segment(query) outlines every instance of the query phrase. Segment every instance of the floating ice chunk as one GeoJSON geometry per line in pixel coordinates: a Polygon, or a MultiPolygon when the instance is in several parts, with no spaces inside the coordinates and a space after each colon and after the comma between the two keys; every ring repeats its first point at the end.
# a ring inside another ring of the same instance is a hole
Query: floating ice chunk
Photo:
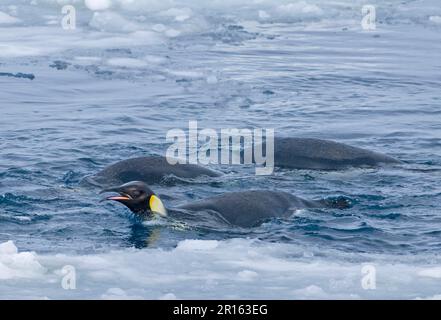
{"type": "Polygon", "coordinates": [[[10,266],[17,270],[22,270],[26,272],[39,271],[42,267],[36,259],[36,257],[35,253],[31,252],[22,252],[14,255],[12,258],[10,266]]]}
{"type": "Polygon", "coordinates": [[[85,0],[85,6],[91,10],[96,11],[107,10],[112,5],[111,0],[85,0]]]}
{"type": "Polygon", "coordinates": [[[436,267],[432,268],[424,269],[418,272],[419,277],[420,276],[434,278],[441,278],[441,267],[436,267]]]}
{"type": "Polygon", "coordinates": [[[78,56],[74,58],[75,62],[76,63],[82,65],[93,64],[98,63],[102,60],[101,59],[100,57],[90,56],[78,56]]]}
{"type": "Polygon", "coordinates": [[[201,250],[212,250],[218,247],[218,241],[216,240],[183,240],[178,243],[176,250],[192,251],[201,250]]]}
{"type": "Polygon", "coordinates": [[[174,17],[175,20],[179,22],[181,22],[187,20],[191,17],[193,13],[191,9],[187,8],[171,8],[167,10],[160,13],[160,15],[165,16],[174,17]]]}
{"type": "Polygon", "coordinates": [[[12,270],[6,266],[1,262],[0,263],[0,280],[9,279],[13,278],[13,270],[12,270]]]}
{"type": "Polygon", "coordinates": [[[12,44],[0,44],[0,57],[17,57],[34,56],[44,54],[44,51],[37,48],[31,47],[12,44]]]}
{"type": "Polygon", "coordinates": [[[60,290],[60,281],[64,275],[61,271],[64,265],[74,265],[79,276],[76,296],[88,299],[135,299],[139,298],[156,299],[190,299],[194,298],[221,299],[232,298],[232,291],[235,298],[299,298],[303,299],[378,298],[398,298],[439,299],[439,278],[428,277],[421,282],[418,271],[436,270],[431,266],[417,266],[383,259],[391,259],[391,256],[366,255],[361,261],[378,259],[378,274],[381,278],[376,291],[364,290],[360,284],[361,274],[360,255],[330,252],[330,256],[315,257],[314,260],[301,258],[301,254],[306,249],[293,244],[269,243],[245,239],[233,239],[229,240],[187,240],[179,242],[176,250],[165,250],[161,248],[152,248],[141,250],[130,248],[98,254],[76,255],[57,254],[37,255],[31,252],[19,252],[13,242],[0,243],[0,279],[14,279],[14,283],[0,282],[0,299],[20,297],[37,299],[46,296],[52,299],[72,297],[72,291],[60,290]],[[42,268],[39,262],[48,269],[42,268]]]}
{"type": "Polygon", "coordinates": [[[186,15],[182,15],[180,16],[176,16],[175,19],[176,21],[181,22],[182,22],[189,19],[191,17],[186,15]]]}
{"type": "Polygon", "coordinates": [[[306,17],[319,16],[323,14],[323,12],[321,8],[314,4],[308,4],[308,3],[304,1],[300,1],[300,2],[285,4],[287,5],[282,5],[278,6],[276,11],[280,14],[284,16],[289,16],[297,18],[306,17]]]}
{"type": "Polygon", "coordinates": [[[295,298],[318,298],[318,299],[322,298],[322,299],[327,297],[326,293],[324,291],[321,287],[315,285],[311,285],[302,289],[294,290],[294,294],[295,298]]]}
{"type": "Polygon", "coordinates": [[[204,78],[204,76],[205,76],[203,72],[188,70],[167,70],[168,73],[175,76],[180,77],[188,78],[199,79],[204,78]]]}
{"type": "Polygon", "coordinates": [[[113,12],[95,12],[89,24],[93,28],[103,31],[123,32],[127,32],[136,31],[142,29],[140,25],[126,19],[121,15],[117,13],[113,12]]]}
{"type": "Polygon", "coordinates": [[[18,253],[18,249],[17,248],[13,242],[14,241],[8,241],[4,243],[1,243],[0,246],[0,255],[9,254],[16,254],[18,253]]]}
{"type": "Polygon", "coordinates": [[[167,28],[165,25],[161,24],[155,24],[154,26],[153,24],[152,30],[158,32],[164,32],[168,29],[167,28]]]}
{"type": "Polygon", "coordinates": [[[162,64],[166,63],[167,59],[161,56],[147,55],[143,57],[145,58],[144,59],[147,63],[152,64],[162,64]]]}
{"type": "Polygon", "coordinates": [[[156,13],[167,9],[174,6],[176,0],[111,0],[121,9],[133,12],[146,12],[150,13],[154,12],[156,13]]]}
{"type": "Polygon", "coordinates": [[[246,281],[251,281],[257,278],[258,277],[258,273],[254,271],[248,270],[244,270],[237,273],[239,280],[246,281]]]}
{"type": "Polygon", "coordinates": [[[259,10],[258,13],[259,18],[263,20],[269,19],[271,17],[267,12],[263,10],[259,10]]]}
{"type": "Polygon", "coordinates": [[[441,16],[431,16],[429,17],[429,21],[430,21],[436,24],[441,24],[441,16]]]}
{"type": "Polygon", "coordinates": [[[441,294],[437,294],[432,296],[421,298],[422,297],[418,297],[414,300],[441,300],[441,294]]]}
{"type": "Polygon", "coordinates": [[[15,245],[12,241],[7,241],[7,242],[0,244],[0,279],[28,278],[33,278],[39,276],[46,271],[36,259],[36,254],[32,252],[26,252],[18,253],[17,247],[15,245]]]}
{"type": "Polygon", "coordinates": [[[109,288],[102,296],[101,294],[101,298],[107,300],[125,300],[142,299],[142,297],[138,296],[133,296],[126,293],[127,292],[119,288],[109,288]]]}
{"type": "Polygon", "coordinates": [[[20,19],[14,17],[9,15],[6,13],[0,11],[0,24],[14,24],[20,22],[20,19]]]}
{"type": "Polygon", "coordinates": [[[172,29],[169,29],[165,31],[165,35],[170,38],[173,38],[178,36],[182,33],[178,30],[174,29],[170,28],[172,29]]]}
{"type": "Polygon", "coordinates": [[[132,58],[112,58],[107,60],[107,64],[113,66],[129,68],[140,68],[145,67],[148,65],[146,61],[141,60],[132,58]]]}
{"type": "Polygon", "coordinates": [[[165,294],[160,297],[159,296],[159,300],[175,300],[178,298],[174,295],[176,294],[170,293],[166,293],[168,294],[165,294]]]}

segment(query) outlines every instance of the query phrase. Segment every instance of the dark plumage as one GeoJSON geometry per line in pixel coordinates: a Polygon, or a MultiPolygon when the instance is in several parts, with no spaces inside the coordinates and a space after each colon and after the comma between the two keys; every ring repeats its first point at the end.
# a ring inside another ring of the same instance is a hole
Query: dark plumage
{"type": "Polygon", "coordinates": [[[289,217],[295,210],[305,208],[313,208],[326,207],[326,202],[319,200],[320,201],[305,200],[285,192],[262,190],[251,190],[249,191],[224,193],[220,195],[180,206],[179,208],[190,211],[199,212],[203,211],[210,212],[214,212],[221,216],[224,220],[233,225],[244,227],[249,227],[257,225],[267,219],[275,217],[289,217]]]}
{"type": "Polygon", "coordinates": [[[88,178],[88,181],[96,185],[103,186],[107,186],[118,185],[132,181],[142,181],[150,184],[154,184],[159,182],[168,175],[173,175],[180,178],[195,178],[201,176],[215,177],[221,175],[213,170],[196,165],[190,164],[178,164],[172,165],[168,163],[166,157],[156,156],[149,156],[147,157],[142,157],[129,159],[121,161],[107,167],[95,175],[88,178]]]}
{"type": "Polygon", "coordinates": [[[238,192],[230,192],[202,200],[180,206],[176,208],[168,210],[164,207],[161,201],[144,182],[134,181],[122,185],[103,190],[102,192],[110,192],[117,193],[120,195],[107,197],[106,200],[118,201],[126,206],[134,213],[144,217],[147,217],[155,212],[163,216],[170,216],[178,220],[184,217],[183,212],[198,213],[218,218],[232,225],[243,227],[252,227],[257,225],[270,218],[279,217],[289,217],[295,210],[305,208],[320,208],[326,207],[345,208],[349,205],[347,201],[343,199],[334,201],[322,200],[306,200],[284,192],[264,190],[254,190],[238,192]]]}
{"type": "Polygon", "coordinates": [[[274,145],[274,161],[276,167],[296,169],[338,170],[344,169],[350,167],[375,167],[384,164],[397,164],[401,161],[380,153],[367,150],[332,141],[312,138],[276,138],[274,145]]]}

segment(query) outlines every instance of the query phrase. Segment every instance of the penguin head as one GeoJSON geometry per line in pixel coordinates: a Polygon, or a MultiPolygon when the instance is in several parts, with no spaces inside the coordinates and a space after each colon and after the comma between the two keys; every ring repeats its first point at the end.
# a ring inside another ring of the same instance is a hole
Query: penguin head
{"type": "Polygon", "coordinates": [[[114,192],[119,194],[116,196],[109,196],[103,200],[110,200],[119,202],[125,205],[135,214],[158,214],[161,216],[166,216],[167,212],[162,202],[147,185],[146,183],[139,181],[132,181],[119,186],[102,190],[100,193],[114,192]]]}

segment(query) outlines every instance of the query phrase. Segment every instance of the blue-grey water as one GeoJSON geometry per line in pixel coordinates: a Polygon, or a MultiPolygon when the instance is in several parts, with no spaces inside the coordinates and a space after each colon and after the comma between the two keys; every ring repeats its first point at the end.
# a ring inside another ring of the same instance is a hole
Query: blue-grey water
{"type": "Polygon", "coordinates": [[[1,1],[0,6],[0,245],[0,298],[66,298],[244,298],[248,297],[305,298],[411,298],[440,297],[441,201],[441,6],[435,1],[378,1],[376,30],[362,30],[360,23],[362,2],[288,1],[219,3],[137,2],[131,7],[123,1],[112,1],[110,8],[95,13],[79,1],[72,1],[77,7],[77,29],[64,31],[59,23],[62,6],[55,2],[1,1]],[[146,155],[165,155],[167,131],[174,128],[187,129],[189,120],[197,120],[200,128],[274,128],[277,135],[325,138],[385,153],[403,161],[404,165],[374,169],[352,169],[341,171],[278,170],[271,176],[255,176],[253,169],[241,166],[210,166],[225,173],[222,177],[180,181],[172,178],[152,187],[169,207],[226,192],[254,189],[282,190],[309,199],[345,196],[354,204],[347,210],[319,209],[298,211],[289,219],[273,220],[253,229],[236,229],[199,222],[189,225],[139,222],[123,206],[112,203],[100,203],[99,189],[81,183],[82,179],[119,160],[146,155]],[[78,267],[78,290],[66,291],[59,287],[60,268],[69,263],[78,267]],[[360,285],[362,263],[377,265],[377,290],[364,290],[360,285]],[[262,293],[254,288],[268,288],[262,293]]]}

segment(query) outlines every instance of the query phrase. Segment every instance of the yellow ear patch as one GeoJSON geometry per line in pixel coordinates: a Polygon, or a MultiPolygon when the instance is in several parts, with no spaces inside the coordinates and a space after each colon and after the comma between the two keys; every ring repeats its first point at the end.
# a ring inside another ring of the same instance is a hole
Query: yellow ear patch
{"type": "Polygon", "coordinates": [[[167,216],[167,211],[159,197],[152,195],[149,200],[150,210],[154,213],[156,213],[163,217],[167,216]]]}

